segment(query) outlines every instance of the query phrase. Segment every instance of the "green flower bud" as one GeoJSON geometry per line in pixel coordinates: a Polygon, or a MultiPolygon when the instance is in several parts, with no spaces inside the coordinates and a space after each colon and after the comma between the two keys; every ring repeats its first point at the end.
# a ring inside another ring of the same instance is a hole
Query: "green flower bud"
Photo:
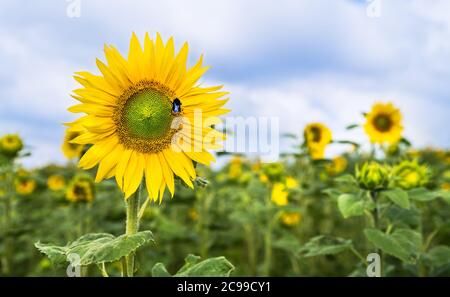
{"type": "Polygon", "coordinates": [[[376,162],[367,162],[363,164],[361,168],[356,167],[356,178],[361,188],[369,190],[377,190],[387,188],[389,180],[389,171],[387,167],[376,162]]]}
{"type": "Polygon", "coordinates": [[[393,182],[394,186],[407,190],[419,187],[426,185],[429,180],[429,171],[427,167],[422,165],[418,164],[417,160],[412,161],[406,160],[397,165],[393,169],[393,182]]]}

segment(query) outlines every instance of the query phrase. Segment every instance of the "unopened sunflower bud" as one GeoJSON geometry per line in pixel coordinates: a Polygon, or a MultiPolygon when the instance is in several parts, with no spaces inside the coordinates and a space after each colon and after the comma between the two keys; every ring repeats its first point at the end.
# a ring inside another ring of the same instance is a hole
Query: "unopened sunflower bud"
{"type": "Polygon", "coordinates": [[[361,168],[356,167],[356,178],[361,188],[369,190],[377,190],[387,188],[389,180],[389,172],[386,166],[380,164],[376,162],[365,162],[361,168]]]}
{"type": "Polygon", "coordinates": [[[393,175],[394,185],[403,189],[407,190],[415,188],[426,185],[429,179],[429,171],[427,167],[422,165],[418,164],[417,160],[412,161],[406,160],[399,164],[394,167],[393,171],[393,175]]]}

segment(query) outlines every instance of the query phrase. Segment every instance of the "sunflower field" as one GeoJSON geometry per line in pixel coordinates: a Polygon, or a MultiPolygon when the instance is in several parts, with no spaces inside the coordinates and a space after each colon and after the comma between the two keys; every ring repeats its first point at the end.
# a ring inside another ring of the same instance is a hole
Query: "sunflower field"
{"type": "Polygon", "coordinates": [[[227,110],[228,93],[225,86],[206,86],[198,82],[207,70],[201,56],[193,66],[187,67],[189,48],[187,42],[177,51],[173,40],[147,34],[142,41],[133,33],[128,53],[124,56],[113,46],[105,45],[105,60],[97,60],[98,73],[78,72],[73,75],[80,88],[73,90],[74,105],[68,109],[79,118],[66,124],[66,135],[61,141],[61,150],[68,159],[65,165],[50,164],[40,168],[25,168],[20,163],[33,152],[19,134],[0,135],[0,276],[424,276],[450,276],[450,151],[437,148],[415,148],[403,135],[402,111],[393,102],[379,101],[368,107],[359,119],[351,119],[347,129],[361,129],[367,136],[366,143],[333,139],[333,132],[324,123],[312,122],[297,133],[279,136],[291,143],[292,149],[281,154],[277,162],[263,162],[260,158],[223,150],[220,143],[233,135],[234,131],[222,131],[218,128],[227,110]],[[336,144],[347,147],[344,153],[326,159],[326,150],[336,144]],[[199,111],[203,119],[200,124],[195,120],[199,111]],[[224,165],[210,167],[216,159],[224,165]]]}

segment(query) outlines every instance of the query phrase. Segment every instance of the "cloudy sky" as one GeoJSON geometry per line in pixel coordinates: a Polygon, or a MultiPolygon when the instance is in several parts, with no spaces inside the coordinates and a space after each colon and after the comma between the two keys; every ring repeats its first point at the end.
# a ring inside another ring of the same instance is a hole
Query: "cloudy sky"
{"type": "Polygon", "coordinates": [[[74,118],[66,109],[75,102],[68,95],[77,86],[72,78],[73,72],[83,70],[95,71],[95,57],[103,58],[102,48],[105,43],[116,45],[122,52],[126,53],[132,30],[142,37],[146,33],[160,32],[165,37],[174,36],[176,43],[189,42],[191,63],[204,52],[206,64],[213,66],[205,77],[203,82],[224,84],[231,93],[230,107],[233,115],[279,117],[281,131],[299,133],[308,121],[322,121],[332,128],[335,138],[365,140],[362,131],[344,131],[347,124],[362,121],[361,112],[368,110],[374,101],[391,101],[401,108],[404,115],[405,135],[417,146],[437,146],[450,147],[449,129],[450,123],[450,0],[375,0],[371,3],[363,0],[286,0],[276,1],[254,0],[162,0],[158,1],[49,0],[26,1],[2,0],[0,4],[0,133],[20,133],[34,154],[24,162],[31,167],[49,162],[65,162],[59,148],[63,132],[62,123],[74,118]]]}

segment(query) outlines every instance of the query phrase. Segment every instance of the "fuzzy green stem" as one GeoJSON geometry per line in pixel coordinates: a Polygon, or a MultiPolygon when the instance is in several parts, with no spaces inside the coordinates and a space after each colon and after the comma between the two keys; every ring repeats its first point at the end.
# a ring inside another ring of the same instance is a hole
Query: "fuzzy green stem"
{"type": "MultiPolygon", "coordinates": [[[[375,204],[375,208],[373,212],[374,226],[376,229],[381,231],[380,228],[380,221],[381,217],[380,213],[378,197],[378,192],[376,191],[372,191],[371,190],[370,195],[372,199],[375,204]]],[[[380,272],[381,276],[383,276],[383,253],[377,247],[376,249],[376,253],[379,254],[380,258],[381,265],[380,272]]]]}
{"type": "MultiPolygon", "coordinates": [[[[127,206],[126,215],[126,235],[131,235],[137,233],[139,228],[139,217],[138,219],[140,204],[140,196],[143,185],[142,182],[138,189],[126,202],[127,206]]],[[[134,253],[129,254],[131,255],[126,256],[126,275],[130,277],[134,276],[134,265],[135,257],[134,253]]]]}

